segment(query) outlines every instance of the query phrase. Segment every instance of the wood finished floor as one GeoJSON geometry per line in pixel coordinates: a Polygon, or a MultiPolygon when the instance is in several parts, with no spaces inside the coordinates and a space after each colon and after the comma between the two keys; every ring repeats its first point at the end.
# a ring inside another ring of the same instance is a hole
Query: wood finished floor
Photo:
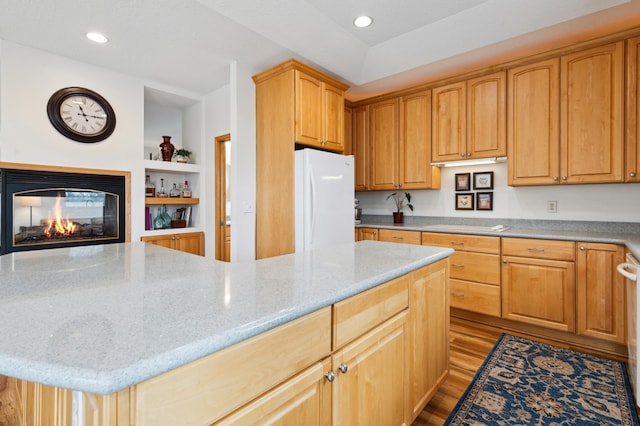
{"type": "MultiPolygon", "coordinates": [[[[448,377],[429,403],[411,426],[430,426],[435,425],[439,426],[443,424],[471,382],[477,371],[491,351],[503,331],[502,329],[481,325],[476,325],[471,322],[451,317],[450,326],[450,372],[448,377]]],[[[552,344],[556,343],[542,339],[532,338],[536,340],[541,340],[552,344]]],[[[640,409],[635,408],[640,418],[640,409]]],[[[608,355],[593,352],[597,355],[604,356],[608,355]]],[[[514,335],[519,333],[508,332],[514,335]]]]}
{"type": "Polygon", "coordinates": [[[471,324],[460,321],[452,318],[450,329],[450,374],[433,398],[411,426],[421,426],[442,425],[461,397],[485,359],[488,355],[501,334],[501,330],[497,329],[475,327],[471,324]]]}

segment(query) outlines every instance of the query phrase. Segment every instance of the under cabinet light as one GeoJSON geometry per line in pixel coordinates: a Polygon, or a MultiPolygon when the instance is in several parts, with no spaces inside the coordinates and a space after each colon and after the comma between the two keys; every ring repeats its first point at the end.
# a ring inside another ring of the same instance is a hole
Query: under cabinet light
{"type": "Polygon", "coordinates": [[[507,161],[507,157],[492,157],[490,158],[486,158],[465,160],[461,160],[441,162],[432,162],[431,165],[441,167],[457,167],[478,165],[493,164],[507,161]]]}

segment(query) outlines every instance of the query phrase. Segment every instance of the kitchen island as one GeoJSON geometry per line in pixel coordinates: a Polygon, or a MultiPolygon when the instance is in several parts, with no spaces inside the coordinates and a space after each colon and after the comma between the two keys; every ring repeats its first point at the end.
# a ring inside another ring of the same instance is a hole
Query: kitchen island
{"type": "MultiPolygon", "coordinates": [[[[447,257],[453,253],[452,249],[374,242],[339,245],[329,250],[293,254],[252,262],[224,263],[143,243],[128,243],[13,253],[0,257],[0,315],[3,325],[0,331],[0,374],[17,379],[24,389],[26,383],[73,391],[73,396],[66,395],[59,404],[74,412],[56,424],[153,424],[140,410],[145,406],[146,396],[136,385],[234,348],[280,332],[290,326],[311,336],[307,342],[313,347],[315,338],[323,341],[317,361],[327,357],[354,339],[338,340],[339,335],[358,337],[358,324],[378,325],[371,317],[401,321],[395,317],[414,302],[406,285],[394,283],[399,279],[438,264],[448,284],[447,257]],[[374,310],[338,307],[362,295],[374,298],[366,301],[374,310]],[[345,324],[330,323],[341,312],[355,312],[345,324]],[[100,409],[101,395],[109,396],[105,412],[100,409]]],[[[263,349],[286,362],[289,354],[265,343],[263,349]]],[[[218,410],[225,415],[235,406],[218,410]]],[[[274,379],[276,384],[292,375],[274,379]]],[[[216,374],[225,373],[218,364],[216,374]]],[[[299,367],[308,367],[303,359],[299,367]]]]}

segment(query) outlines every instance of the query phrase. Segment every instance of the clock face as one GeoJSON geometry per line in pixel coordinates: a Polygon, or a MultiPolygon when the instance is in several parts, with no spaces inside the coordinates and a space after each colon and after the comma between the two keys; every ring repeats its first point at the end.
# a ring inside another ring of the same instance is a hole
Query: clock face
{"type": "Polygon", "coordinates": [[[102,141],[111,135],[115,128],[115,114],[109,103],[102,96],[88,89],[77,87],[69,87],[57,91],[50,98],[47,107],[47,112],[52,125],[63,135],[78,142],[91,143],[102,141]]]}

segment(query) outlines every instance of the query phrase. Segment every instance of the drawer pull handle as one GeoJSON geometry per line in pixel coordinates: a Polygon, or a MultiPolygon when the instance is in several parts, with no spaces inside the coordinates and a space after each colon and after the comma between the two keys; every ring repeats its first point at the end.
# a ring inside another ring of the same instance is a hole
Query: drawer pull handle
{"type": "Polygon", "coordinates": [[[451,244],[454,245],[464,245],[464,242],[460,242],[452,241],[451,244]]]}
{"type": "Polygon", "coordinates": [[[464,298],[464,293],[453,292],[450,294],[454,297],[460,298],[464,298]]]}
{"type": "Polygon", "coordinates": [[[348,365],[343,363],[338,366],[339,371],[344,374],[345,373],[347,373],[348,369],[348,365]]]}
{"type": "Polygon", "coordinates": [[[543,253],[546,250],[543,248],[527,248],[528,251],[534,251],[543,253]]]}
{"type": "Polygon", "coordinates": [[[330,372],[325,373],[325,377],[329,382],[333,382],[334,381],[336,376],[334,372],[332,371],[328,371],[330,372]]]}
{"type": "Polygon", "coordinates": [[[404,238],[400,236],[393,236],[394,239],[399,240],[403,240],[404,238]]]}
{"type": "Polygon", "coordinates": [[[451,264],[452,267],[457,268],[464,268],[464,264],[451,264]]]}

